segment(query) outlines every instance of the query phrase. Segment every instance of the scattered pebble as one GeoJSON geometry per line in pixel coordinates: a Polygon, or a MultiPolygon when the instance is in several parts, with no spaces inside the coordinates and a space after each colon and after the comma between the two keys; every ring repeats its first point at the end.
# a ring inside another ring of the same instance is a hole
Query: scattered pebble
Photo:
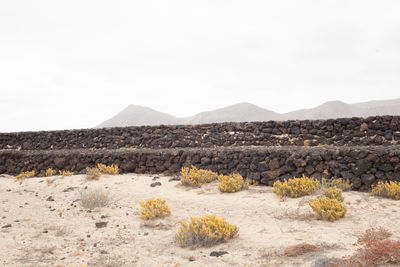
{"type": "Polygon", "coordinates": [[[212,251],[210,254],[210,256],[219,257],[225,254],[229,254],[228,253],[227,251],[212,251]]]}
{"type": "Polygon", "coordinates": [[[173,177],[168,180],[169,182],[174,181],[180,181],[180,177],[176,176],[173,177]]]}
{"type": "Polygon", "coordinates": [[[96,222],[95,225],[97,228],[102,228],[107,226],[108,222],[96,222]]]}
{"type": "Polygon", "coordinates": [[[51,196],[50,196],[45,200],[48,201],[55,201],[53,197],[51,196]]]}
{"type": "Polygon", "coordinates": [[[2,228],[9,228],[13,226],[11,224],[7,224],[1,227],[2,228]]]}
{"type": "Polygon", "coordinates": [[[159,182],[156,182],[149,185],[152,187],[159,186],[163,185],[159,182]]]}
{"type": "Polygon", "coordinates": [[[69,187],[65,189],[64,188],[63,192],[69,192],[74,190],[78,187],[69,187]]]}

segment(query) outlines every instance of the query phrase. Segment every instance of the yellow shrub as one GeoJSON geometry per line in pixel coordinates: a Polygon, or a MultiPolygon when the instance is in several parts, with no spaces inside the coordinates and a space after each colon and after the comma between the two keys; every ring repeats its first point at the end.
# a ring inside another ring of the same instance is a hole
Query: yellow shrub
{"type": "Polygon", "coordinates": [[[16,180],[20,180],[33,177],[35,176],[35,170],[31,170],[33,171],[28,171],[22,172],[16,176],[16,180]]]}
{"type": "Polygon", "coordinates": [[[250,187],[248,186],[253,185],[255,186],[259,185],[259,181],[254,179],[248,178],[247,177],[245,181],[246,187],[250,187]]]}
{"type": "Polygon", "coordinates": [[[113,164],[109,166],[104,165],[106,164],[99,164],[101,163],[97,164],[97,166],[101,173],[115,175],[119,173],[119,169],[118,166],[113,164]]]}
{"type": "Polygon", "coordinates": [[[91,180],[98,180],[100,178],[101,174],[99,169],[97,168],[92,168],[88,167],[86,168],[87,174],[87,178],[91,180]]]}
{"type": "Polygon", "coordinates": [[[218,178],[218,174],[214,172],[209,170],[199,169],[194,166],[191,166],[190,170],[188,167],[183,167],[180,172],[182,176],[181,178],[181,182],[183,185],[190,186],[200,186],[205,183],[209,183],[217,179],[218,178]]]}
{"type": "Polygon", "coordinates": [[[248,187],[243,178],[241,175],[236,173],[237,174],[226,175],[228,176],[222,175],[221,174],[218,178],[220,182],[219,186],[218,184],[218,189],[222,192],[226,192],[231,193],[236,192],[248,187]]]}
{"type": "Polygon", "coordinates": [[[46,178],[46,181],[49,187],[54,181],[55,181],[55,179],[51,180],[48,178],[46,178]]]}
{"type": "Polygon", "coordinates": [[[353,184],[351,183],[349,179],[340,178],[334,179],[329,179],[323,178],[322,180],[322,184],[327,187],[335,187],[340,189],[343,191],[345,191],[350,190],[353,184]]]}
{"type": "Polygon", "coordinates": [[[207,215],[202,217],[198,218],[191,217],[191,221],[189,222],[182,221],[180,230],[175,234],[176,239],[182,247],[186,247],[211,246],[220,242],[223,242],[236,236],[239,230],[237,226],[229,223],[223,218],[219,218],[215,215],[207,215]]]}
{"type": "Polygon", "coordinates": [[[70,171],[66,170],[62,170],[62,172],[60,169],[59,174],[63,176],[63,177],[66,176],[72,176],[74,173],[70,171]]]}
{"type": "Polygon", "coordinates": [[[56,174],[56,170],[52,169],[53,168],[48,168],[45,172],[45,176],[54,176],[56,174]]]}
{"type": "Polygon", "coordinates": [[[145,201],[146,202],[142,201],[140,203],[142,210],[140,215],[142,218],[146,220],[158,218],[162,218],[170,214],[170,209],[167,205],[165,200],[164,200],[160,198],[156,199],[149,199],[145,201]]]}
{"type": "Polygon", "coordinates": [[[303,176],[299,178],[295,177],[291,179],[282,182],[278,180],[273,185],[273,192],[282,197],[286,197],[286,196],[294,198],[313,194],[317,190],[322,186],[319,181],[313,178],[309,178],[303,175],[303,176]]]}
{"type": "Polygon", "coordinates": [[[324,188],[323,191],[323,195],[327,197],[328,198],[335,199],[339,201],[339,202],[343,202],[344,200],[344,198],[342,194],[342,190],[338,188],[334,187],[329,187],[331,188],[324,188]]]}
{"type": "Polygon", "coordinates": [[[331,199],[326,197],[321,197],[323,198],[315,198],[311,201],[308,202],[310,206],[313,210],[316,218],[319,219],[327,220],[332,222],[339,219],[340,218],[344,217],[347,211],[347,209],[345,205],[344,205],[339,201],[335,199],[331,199]]]}
{"type": "Polygon", "coordinates": [[[390,198],[397,200],[399,200],[400,198],[400,182],[394,181],[385,182],[379,181],[377,185],[373,186],[372,187],[371,194],[383,197],[390,198]]]}

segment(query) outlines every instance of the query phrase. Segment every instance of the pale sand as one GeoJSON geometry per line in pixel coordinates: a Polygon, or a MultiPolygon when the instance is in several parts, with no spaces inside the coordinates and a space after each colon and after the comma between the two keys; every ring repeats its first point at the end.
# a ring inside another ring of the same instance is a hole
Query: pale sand
{"type": "Polygon", "coordinates": [[[0,266],[68,266],[88,264],[93,266],[313,266],[316,259],[326,256],[339,258],[345,255],[351,255],[358,248],[352,245],[357,239],[356,234],[364,231],[371,226],[383,226],[393,232],[391,239],[400,240],[400,202],[371,196],[367,193],[355,192],[345,192],[344,196],[348,211],[345,217],[333,223],[314,219],[311,208],[307,204],[308,197],[281,201],[272,191],[270,187],[259,186],[240,192],[231,194],[218,192],[217,183],[207,184],[200,188],[188,188],[181,185],[179,181],[169,181],[170,177],[159,176],[162,186],[150,187],[152,176],[129,174],[115,176],[103,175],[99,181],[87,181],[83,174],[70,177],[49,177],[56,180],[50,187],[44,178],[30,178],[21,183],[15,181],[13,176],[0,175],[0,227],[11,224],[10,228],[0,228],[0,266]],[[179,247],[174,240],[174,234],[178,229],[180,220],[187,220],[192,216],[201,216],[207,214],[215,214],[240,227],[239,235],[230,241],[212,247],[192,249],[179,247]],[[108,207],[97,209],[90,213],[80,206],[78,190],[63,192],[68,187],[102,188],[111,194],[112,202],[108,207]],[[171,209],[171,216],[146,224],[139,216],[141,208],[138,201],[159,197],[164,198],[171,209]],[[282,253],[286,247],[304,242],[322,246],[323,250],[296,257],[287,257],[282,253]],[[209,256],[212,251],[226,251],[229,253],[217,258],[209,256]],[[95,222],[107,221],[108,225],[103,228],[95,228],[95,222]],[[45,201],[51,195],[55,201],[45,201]]]}

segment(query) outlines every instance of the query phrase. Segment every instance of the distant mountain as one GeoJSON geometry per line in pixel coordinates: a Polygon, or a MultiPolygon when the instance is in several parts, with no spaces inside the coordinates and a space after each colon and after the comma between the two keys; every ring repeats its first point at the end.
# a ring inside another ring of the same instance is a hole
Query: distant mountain
{"type": "Polygon", "coordinates": [[[97,126],[99,128],[107,127],[134,126],[149,125],[172,124],[181,124],[181,121],[177,118],[171,115],[157,111],[153,109],[147,107],[135,105],[130,105],[113,117],[109,119],[97,126]]]}
{"type": "Polygon", "coordinates": [[[223,122],[263,121],[274,120],[298,120],[310,119],[308,120],[353,117],[365,117],[379,115],[400,115],[400,99],[391,100],[373,101],[352,104],[348,104],[340,101],[330,101],[311,109],[302,109],[282,114],[271,111],[249,103],[240,103],[226,107],[206,112],[202,112],[190,117],[182,118],[178,118],[168,114],[160,112],[144,106],[130,105],[115,116],[97,126],[98,128],[105,127],[134,126],[149,125],[172,124],[197,124],[223,122]]]}
{"type": "Polygon", "coordinates": [[[182,121],[186,124],[202,124],[206,123],[227,122],[233,122],[256,121],[271,120],[278,119],[280,114],[257,106],[249,103],[239,103],[227,107],[214,110],[213,111],[203,112],[188,118],[183,118],[182,121]]]}
{"type": "Polygon", "coordinates": [[[311,109],[302,109],[286,113],[281,115],[281,119],[287,120],[289,119],[293,120],[294,119],[308,119],[312,120],[317,119],[326,119],[335,118],[352,117],[357,116],[360,112],[359,108],[353,107],[352,105],[339,101],[330,101],[311,109]]]}

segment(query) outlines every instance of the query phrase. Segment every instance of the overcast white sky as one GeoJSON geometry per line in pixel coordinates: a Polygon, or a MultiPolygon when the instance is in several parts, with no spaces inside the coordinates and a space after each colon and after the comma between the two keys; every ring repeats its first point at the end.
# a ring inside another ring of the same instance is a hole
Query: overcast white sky
{"type": "Polygon", "coordinates": [[[0,132],[35,130],[86,128],[92,127],[111,117],[130,104],[142,105],[182,117],[240,102],[249,102],[277,112],[285,112],[301,108],[310,108],[330,100],[340,100],[351,103],[400,97],[400,1],[334,0],[253,1],[249,0],[236,1],[230,0],[169,1],[66,0],[30,1],[0,0],[0,132]]]}

